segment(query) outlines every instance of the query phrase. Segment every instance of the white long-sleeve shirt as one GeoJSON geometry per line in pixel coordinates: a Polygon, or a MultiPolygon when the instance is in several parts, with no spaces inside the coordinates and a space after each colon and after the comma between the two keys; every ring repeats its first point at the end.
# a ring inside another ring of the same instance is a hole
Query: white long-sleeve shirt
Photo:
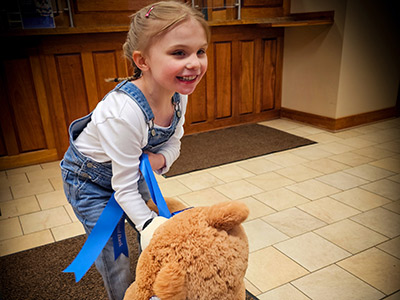
{"type": "MultiPolygon", "coordinates": [[[[111,162],[113,175],[111,184],[115,194],[115,199],[128,216],[134,223],[140,232],[144,224],[147,220],[157,215],[148,208],[138,190],[138,181],[140,177],[139,168],[139,158],[142,153],[142,149],[148,144],[148,126],[142,111],[136,102],[124,93],[113,91],[102,101],[94,109],[91,120],[75,141],[75,145],[82,154],[98,162],[111,162]]],[[[164,155],[166,162],[166,167],[156,172],[160,174],[166,173],[174,161],[178,158],[180,151],[180,140],[183,135],[184,116],[187,104],[187,96],[181,95],[180,105],[182,116],[177,126],[174,134],[163,146],[159,152],[164,155]]]]}

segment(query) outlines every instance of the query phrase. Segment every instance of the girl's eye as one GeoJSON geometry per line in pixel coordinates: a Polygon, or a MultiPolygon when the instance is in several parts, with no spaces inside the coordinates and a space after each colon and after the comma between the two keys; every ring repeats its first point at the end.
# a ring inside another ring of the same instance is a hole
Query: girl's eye
{"type": "Polygon", "coordinates": [[[197,53],[197,55],[203,55],[207,52],[203,49],[200,49],[197,53]]]}
{"type": "Polygon", "coordinates": [[[179,51],[181,50],[177,51],[176,51],[172,53],[172,55],[177,56],[183,56],[185,54],[184,51],[179,51]]]}

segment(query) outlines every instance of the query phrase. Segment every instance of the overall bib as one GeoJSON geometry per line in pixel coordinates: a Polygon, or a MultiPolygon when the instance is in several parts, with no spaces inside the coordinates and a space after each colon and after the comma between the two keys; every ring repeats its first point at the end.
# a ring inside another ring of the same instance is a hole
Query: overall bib
{"type": "MultiPolygon", "coordinates": [[[[69,130],[70,145],[60,164],[61,168],[65,194],[78,219],[83,225],[87,234],[91,232],[113,192],[111,184],[112,172],[111,162],[99,163],[83,155],[76,147],[74,141],[91,120],[92,113],[71,123],[69,130]]],[[[180,95],[175,93],[172,100],[176,112],[169,128],[159,128],[154,126],[154,115],[146,99],[140,90],[132,83],[128,81],[123,81],[110,92],[126,93],[141,109],[148,125],[148,144],[141,150],[155,153],[165,144],[174,133],[181,116],[180,103],[180,95]]],[[[110,300],[118,300],[123,299],[126,290],[134,279],[130,271],[129,259],[121,254],[117,260],[114,259],[114,252],[112,239],[110,239],[95,262],[96,267],[101,274],[110,300]]],[[[151,198],[142,174],[138,183],[139,192],[146,202],[151,198]]],[[[106,95],[102,101],[106,101],[106,95]]]]}

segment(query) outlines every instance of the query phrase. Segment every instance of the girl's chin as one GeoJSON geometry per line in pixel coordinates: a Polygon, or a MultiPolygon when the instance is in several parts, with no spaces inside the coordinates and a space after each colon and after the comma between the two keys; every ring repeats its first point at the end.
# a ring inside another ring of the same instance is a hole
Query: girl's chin
{"type": "Polygon", "coordinates": [[[183,88],[177,90],[176,92],[178,92],[180,94],[184,95],[188,95],[192,94],[195,90],[195,87],[191,88],[187,88],[183,89],[183,88]]]}
{"type": "Polygon", "coordinates": [[[177,92],[184,95],[189,95],[193,93],[198,83],[198,81],[192,82],[194,83],[189,84],[186,82],[182,84],[179,84],[176,91],[177,92]]]}

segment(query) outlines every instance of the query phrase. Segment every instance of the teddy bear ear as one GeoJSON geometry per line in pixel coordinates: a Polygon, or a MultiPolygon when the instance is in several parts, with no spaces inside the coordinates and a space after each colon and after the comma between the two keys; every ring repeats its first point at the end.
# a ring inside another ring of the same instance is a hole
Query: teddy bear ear
{"type": "Polygon", "coordinates": [[[209,225],[217,229],[228,231],[242,223],[247,218],[249,214],[249,210],[247,206],[243,203],[238,201],[233,201],[231,202],[224,202],[216,204],[210,207],[207,218],[209,225]]]}
{"type": "Polygon", "coordinates": [[[159,298],[163,300],[186,300],[186,294],[185,281],[186,273],[178,263],[171,262],[163,266],[157,275],[154,283],[153,288],[155,295],[159,298]]]}

